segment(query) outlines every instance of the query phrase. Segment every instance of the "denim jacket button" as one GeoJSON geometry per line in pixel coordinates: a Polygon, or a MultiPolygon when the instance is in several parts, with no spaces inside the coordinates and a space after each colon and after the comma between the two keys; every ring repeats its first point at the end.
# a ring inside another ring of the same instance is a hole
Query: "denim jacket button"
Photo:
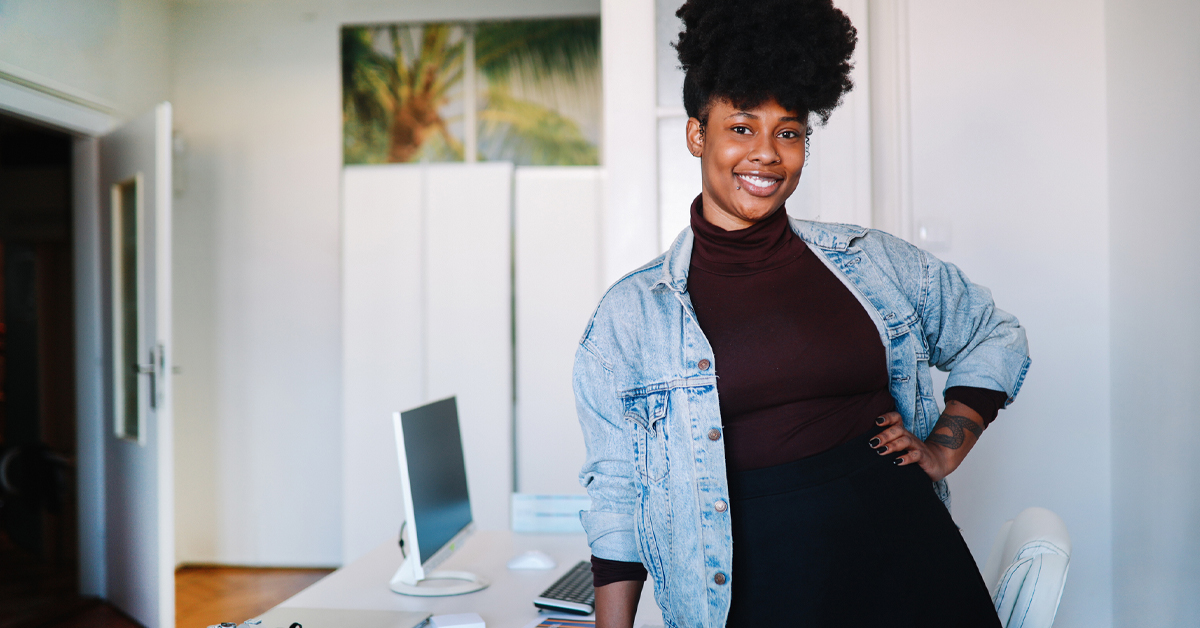
{"type": "Polygon", "coordinates": [[[720,432],[717,428],[713,428],[708,432],[707,436],[710,440],[715,441],[720,438],[720,432]]]}
{"type": "Polygon", "coordinates": [[[725,584],[727,580],[725,574],[718,572],[714,577],[714,582],[719,585],[725,584]]]}
{"type": "Polygon", "coordinates": [[[715,510],[718,512],[724,512],[728,509],[728,504],[723,500],[717,500],[714,505],[715,510]]]}
{"type": "Polygon", "coordinates": [[[710,367],[711,363],[708,359],[701,359],[697,365],[700,370],[706,370],[710,367]]]}

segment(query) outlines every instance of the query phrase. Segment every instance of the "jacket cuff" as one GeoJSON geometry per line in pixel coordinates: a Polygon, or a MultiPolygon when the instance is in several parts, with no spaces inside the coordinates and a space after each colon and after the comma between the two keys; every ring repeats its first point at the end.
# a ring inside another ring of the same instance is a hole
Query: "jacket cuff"
{"type": "Polygon", "coordinates": [[[634,518],[632,514],[585,510],[580,512],[580,520],[586,532],[593,556],[609,560],[624,562],[642,562],[638,553],[634,529],[634,518]]]}
{"type": "Polygon", "coordinates": [[[972,350],[969,359],[952,367],[946,384],[947,389],[959,386],[964,386],[1002,391],[1008,395],[1003,408],[1012,403],[1019,391],[1031,362],[1027,355],[1007,348],[979,345],[972,350]]]}

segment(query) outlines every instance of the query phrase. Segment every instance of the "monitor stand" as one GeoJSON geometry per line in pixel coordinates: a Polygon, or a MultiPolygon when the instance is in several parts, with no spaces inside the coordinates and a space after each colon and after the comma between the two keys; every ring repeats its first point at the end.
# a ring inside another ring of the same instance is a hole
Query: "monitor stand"
{"type": "Polygon", "coordinates": [[[404,595],[428,597],[461,595],[484,589],[491,584],[488,580],[470,572],[458,571],[433,571],[418,578],[418,566],[415,553],[410,553],[389,584],[392,591],[404,595]]]}

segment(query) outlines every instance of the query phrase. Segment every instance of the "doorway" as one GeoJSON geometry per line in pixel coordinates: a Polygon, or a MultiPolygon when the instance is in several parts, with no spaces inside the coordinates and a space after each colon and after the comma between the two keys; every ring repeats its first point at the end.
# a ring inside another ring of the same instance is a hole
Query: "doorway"
{"type": "Polygon", "coordinates": [[[3,625],[35,625],[70,612],[78,600],[79,563],[76,476],[76,391],[72,217],[72,136],[0,115],[0,615],[3,625]]]}

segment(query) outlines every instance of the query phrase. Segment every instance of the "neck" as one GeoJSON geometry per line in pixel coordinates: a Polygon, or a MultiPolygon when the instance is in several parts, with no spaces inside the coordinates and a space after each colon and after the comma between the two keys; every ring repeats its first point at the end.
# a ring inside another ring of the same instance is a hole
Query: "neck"
{"type": "Polygon", "coordinates": [[[791,230],[785,211],[774,213],[746,228],[735,230],[727,230],[708,221],[702,206],[702,198],[698,197],[693,203],[691,211],[691,224],[694,236],[692,255],[693,263],[726,274],[733,273],[737,274],[757,272],[780,263],[786,263],[796,256],[782,252],[790,244],[799,244],[799,240],[791,230]]]}
{"type": "Polygon", "coordinates": [[[740,216],[720,206],[706,188],[701,192],[702,206],[702,215],[707,222],[726,231],[736,231],[748,228],[769,219],[782,209],[782,205],[775,208],[757,219],[751,220],[740,216]]]}

